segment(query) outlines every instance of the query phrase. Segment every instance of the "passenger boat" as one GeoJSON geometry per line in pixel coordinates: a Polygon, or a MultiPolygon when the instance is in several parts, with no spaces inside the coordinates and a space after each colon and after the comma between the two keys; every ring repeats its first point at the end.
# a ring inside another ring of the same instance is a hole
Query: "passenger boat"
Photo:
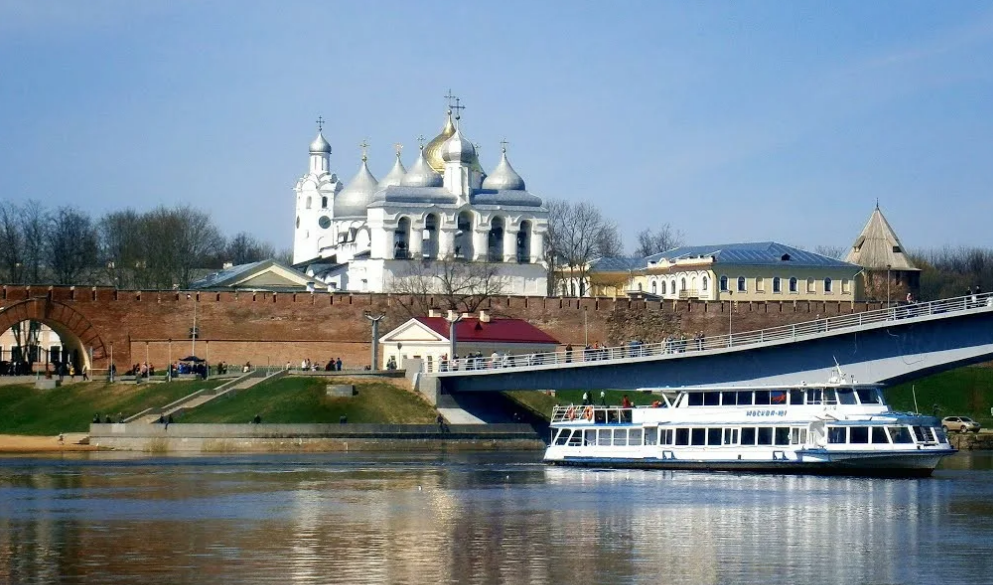
{"type": "Polygon", "coordinates": [[[879,385],[859,384],[837,376],[825,384],[809,385],[695,388],[691,389],[642,389],[658,395],[654,405],[634,407],[581,405],[557,406],[552,413],[550,442],[543,459],[550,464],[595,467],[617,467],[901,477],[929,477],[942,458],[955,452],[935,417],[891,411],[886,405],[879,385]]]}

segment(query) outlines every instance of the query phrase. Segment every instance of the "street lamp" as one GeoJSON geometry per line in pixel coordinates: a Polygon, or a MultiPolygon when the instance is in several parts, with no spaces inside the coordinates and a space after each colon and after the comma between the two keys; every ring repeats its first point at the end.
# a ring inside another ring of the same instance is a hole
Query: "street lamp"
{"type": "Polygon", "coordinates": [[[449,312],[445,319],[449,323],[450,353],[450,360],[454,365],[457,354],[456,351],[457,347],[456,332],[455,324],[462,320],[462,316],[454,311],[449,311],[449,312]]]}
{"type": "Polygon", "coordinates": [[[727,291],[728,297],[728,304],[729,326],[729,344],[730,346],[732,331],[732,326],[733,304],[732,297],[733,293],[730,289],[727,291]]]}
{"type": "Polygon", "coordinates": [[[397,363],[396,365],[398,368],[401,363],[402,365],[401,351],[403,346],[402,342],[397,342],[396,346],[398,351],[397,356],[397,363]]]}
{"type": "Polygon", "coordinates": [[[584,313],[583,311],[584,319],[584,333],[585,347],[589,348],[588,331],[588,307],[584,305],[584,313]]]}
{"type": "Polygon", "coordinates": [[[373,316],[366,313],[365,317],[372,322],[372,361],[371,370],[375,371],[378,370],[378,323],[386,316],[384,315],[373,316]]]}
{"type": "Polygon", "coordinates": [[[187,300],[193,300],[194,311],[193,314],[193,327],[191,331],[192,344],[191,349],[191,356],[196,358],[196,352],[195,347],[196,343],[196,339],[198,335],[197,326],[197,303],[190,293],[187,293],[187,300]]]}
{"type": "Polygon", "coordinates": [[[887,272],[886,284],[887,288],[887,308],[891,307],[890,306],[890,298],[891,300],[890,291],[890,276],[891,264],[886,264],[887,272]]]}

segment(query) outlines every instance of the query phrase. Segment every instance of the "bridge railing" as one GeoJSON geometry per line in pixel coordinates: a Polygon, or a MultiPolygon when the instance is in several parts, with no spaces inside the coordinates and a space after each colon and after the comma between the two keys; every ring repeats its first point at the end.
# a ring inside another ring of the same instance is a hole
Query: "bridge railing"
{"type": "Polygon", "coordinates": [[[422,371],[427,373],[505,369],[523,369],[549,365],[591,362],[619,362],[628,359],[694,352],[705,352],[750,345],[811,338],[844,329],[855,328],[883,322],[937,314],[948,314],[993,307],[993,292],[933,301],[913,303],[903,303],[880,309],[852,314],[834,316],[801,323],[739,333],[734,333],[717,336],[671,336],[664,341],[650,344],[632,343],[623,346],[568,349],[556,352],[510,355],[503,354],[477,357],[461,357],[456,360],[442,360],[433,363],[425,362],[422,371]]]}

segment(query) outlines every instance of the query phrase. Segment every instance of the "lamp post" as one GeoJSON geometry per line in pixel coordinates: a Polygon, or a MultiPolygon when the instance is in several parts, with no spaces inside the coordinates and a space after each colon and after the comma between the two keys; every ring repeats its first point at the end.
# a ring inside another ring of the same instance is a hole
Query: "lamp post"
{"type": "Polygon", "coordinates": [[[584,313],[583,311],[584,319],[584,339],[585,347],[589,347],[588,332],[588,307],[584,306],[584,313]]]}
{"type": "Polygon", "coordinates": [[[146,341],[146,349],[145,372],[146,381],[150,381],[149,357],[149,343],[150,342],[146,341]]]}
{"type": "Polygon", "coordinates": [[[728,296],[728,300],[729,330],[729,345],[731,344],[732,326],[733,304],[732,297],[733,293],[730,289],[727,292],[728,296]]]}
{"type": "Polygon", "coordinates": [[[462,320],[462,316],[454,311],[449,311],[449,315],[445,318],[449,325],[450,351],[450,361],[454,364],[457,356],[456,349],[457,351],[456,329],[455,327],[458,322],[462,320]]]}
{"type": "Polygon", "coordinates": [[[196,344],[196,339],[198,335],[197,326],[196,324],[197,320],[197,303],[190,293],[187,293],[187,299],[190,300],[192,299],[194,308],[193,315],[193,326],[191,332],[192,343],[191,348],[191,356],[196,358],[196,352],[195,348],[196,344]]]}
{"type": "Polygon", "coordinates": [[[886,285],[887,287],[887,308],[891,307],[890,306],[890,278],[891,264],[886,264],[887,272],[886,285]]]}
{"type": "Polygon", "coordinates": [[[112,384],[114,381],[114,343],[110,341],[110,364],[108,369],[109,371],[109,380],[112,384]]]}
{"type": "Polygon", "coordinates": [[[403,346],[402,342],[397,342],[396,346],[397,348],[397,368],[402,362],[401,354],[402,346],[403,346]]]}
{"type": "Polygon", "coordinates": [[[172,365],[171,342],[171,337],[168,340],[168,353],[167,376],[167,382],[171,382],[172,378],[172,365]]]}
{"type": "Polygon", "coordinates": [[[371,370],[375,371],[378,370],[378,323],[386,316],[384,315],[373,316],[366,313],[365,317],[372,322],[372,361],[371,370]]]}

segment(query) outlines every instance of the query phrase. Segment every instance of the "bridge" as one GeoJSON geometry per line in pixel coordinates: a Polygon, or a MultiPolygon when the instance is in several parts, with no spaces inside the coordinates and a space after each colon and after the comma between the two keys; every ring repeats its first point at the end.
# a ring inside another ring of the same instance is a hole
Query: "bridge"
{"type": "Polygon", "coordinates": [[[965,365],[993,359],[993,297],[990,293],[935,301],[909,304],[761,330],[707,338],[669,339],[661,343],[516,356],[456,360],[451,363],[437,363],[422,370],[418,386],[429,395],[506,390],[576,389],[625,389],[812,382],[825,381],[835,372],[836,363],[859,382],[890,384],[965,365]]]}

